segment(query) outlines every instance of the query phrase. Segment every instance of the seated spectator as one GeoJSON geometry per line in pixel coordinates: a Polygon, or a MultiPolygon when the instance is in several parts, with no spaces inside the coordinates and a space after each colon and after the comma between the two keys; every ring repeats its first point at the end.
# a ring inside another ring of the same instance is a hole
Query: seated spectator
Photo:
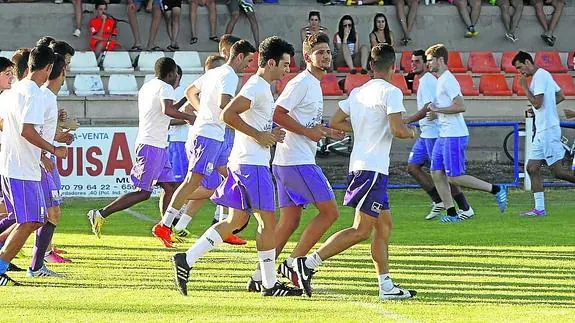
{"type": "Polygon", "coordinates": [[[181,14],[181,10],[182,0],[172,0],[168,1],[162,1],[163,7],[163,13],[166,24],[166,28],[168,35],[170,39],[170,45],[166,47],[168,51],[173,51],[179,50],[179,46],[177,40],[179,32],[180,20],[181,14]]]}
{"type": "Polygon", "coordinates": [[[347,66],[352,74],[356,73],[354,66],[360,65],[362,69],[361,74],[367,74],[367,65],[369,53],[368,47],[359,43],[360,36],[356,31],[353,19],[350,15],[345,15],[339,20],[338,30],[333,39],[334,47],[335,67],[347,66]]]}
{"type": "Polygon", "coordinates": [[[401,45],[405,46],[412,40],[410,34],[413,28],[419,4],[419,0],[395,0],[396,12],[401,25],[404,37],[401,40],[401,45]],[[406,3],[408,4],[409,10],[408,14],[406,14],[405,7],[406,3]]]}
{"type": "Polygon", "coordinates": [[[106,15],[107,3],[103,0],[98,0],[95,5],[95,16],[89,20],[89,26],[90,35],[89,44],[90,48],[94,53],[98,59],[103,51],[110,51],[115,49],[119,45],[116,39],[118,32],[116,25],[116,21],[106,15]]]}
{"type": "Polygon", "coordinates": [[[355,5],[359,6],[363,5],[367,5],[378,4],[383,5],[383,2],[385,1],[379,0],[346,0],[346,5],[350,6],[355,5]]]}
{"type": "Polygon", "coordinates": [[[74,13],[75,19],[75,28],[73,34],[73,36],[78,37],[82,36],[81,35],[82,19],[83,9],[82,4],[82,0],[73,0],[74,13]]]}
{"type": "Polygon", "coordinates": [[[498,0],[497,3],[501,10],[501,16],[506,32],[505,37],[513,42],[517,42],[518,38],[516,34],[518,25],[522,15],[524,5],[523,0],[498,0]],[[514,7],[514,11],[512,17],[510,14],[510,7],[514,7]]]}
{"type": "Polygon", "coordinates": [[[6,90],[10,89],[12,84],[15,80],[14,73],[14,63],[8,59],[4,57],[0,57],[0,93],[5,90],[6,90]]]}
{"type": "Polygon", "coordinates": [[[239,18],[240,10],[245,13],[250,24],[251,29],[254,37],[255,44],[255,48],[259,48],[259,29],[256,17],[255,12],[254,4],[252,0],[228,0],[227,5],[231,15],[230,20],[227,24],[225,34],[231,34],[239,18]]]}
{"type": "Polygon", "coordinates": [[[210,30],[210,34],[209,39],[215,42],[219,42],[219,38],[216,34],[216,21],[217,15],[216,8],[216,4],[215,0],[191,0],[190,9],[191,33],[191,37],[190,44],[195,44],[198,40],[196,30],[197,16],[197,12],[198,6],[207,6],[209,16],[210,30]]]}
{"type": "Polygon", "coordinates": [[[394,45],[394,37],[393,33],[390,29],[387,20],[386,16],[382,13],[377,13],[374,18],[373,29],[371,33],[369,34],[370,44],[372,48],[378,44],[381,43],[389,45],[393,47],[394,45]]]}
{"type": "Polygon", "coordinates": [[[319,11],[310,11],[308,16],[308,20],[309,24],[301,28],[300,33],[300,39],[302,44],[306,38],[311,35],[315,35],[319,33],[323,33],[324,34],[329,35],[329,29],[321,25],[321,19],[319,11]]]}
{"type": "Polygon", "coordinates": [[[554,46],[556,39],[554,35],[555,28],[556,28],[565,5],[565,0],[531,0],[531,3],[534,7],[537,18],[541,25],[545,32],[540,36],[548,46],[554,46]],[[553,6],[554,10],[550,21],[548,22],[545,14],[543,10],[543,4],[553,6]]]}
{"type": "MultiPolygon", "coordinates": [[[[134,40],[133,46],[130,49],[130,51],[141,51],[142,49],[139,31],[139,26],[136,14],[138,13],[147,2],[143,0],[127,0],[127,9],[128,23],[129,23],[133,34],[134,40]]],[[[147,46],[147,50],[152,51],[162,51],[162,48],[156,45],[156,38],[161,20],[163,4],[161,0],[153,0],[152,18],[147,46]]]]}
{"type": "Polygon", "coordinates": [[[479,33],[476,29],[476,25],[479,19],[481,10],[481,0],[455,0],[455,4],[457,7],[460,15],[467,28],[465,35],[466,38],[471,38],[479,35],[479,33]]]}
{"type": "Polygon", "coordinates": [[[215,55],[211,55],[206,58],[204,65],[204,69],[206,73],[207,71],[223,65],[224,63],[225,65],[226,60],[223,56],[215,55]]]}

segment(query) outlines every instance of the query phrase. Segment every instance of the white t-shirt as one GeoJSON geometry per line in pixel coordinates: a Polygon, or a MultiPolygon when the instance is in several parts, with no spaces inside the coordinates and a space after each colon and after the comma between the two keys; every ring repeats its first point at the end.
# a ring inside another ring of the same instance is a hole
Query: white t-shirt
{"type": "Polygon", "coordinates": [[[174,100],[174,90],[173,86],[157,78],[154,78],[143,85],[139,91],[138,95],[139,127],[138,134],[135,145],[144,144],[160,148],[165,148],[168,144],[168,135],[169,125],[171,118],[164,114],[162,109],[161,100],[167,99],[174,100]]]}
{"type": "Polygon", "coordinates": [[[20,135],[24,124],[33,124],[38,133],[44,123],[45,100],[45,96],[35,82],[27,79],[23,79],[12,86],[12,89],[2,94],[3,98],[2,108],[4,120],[3,131],[0,154],[0,172],[3,176],[14,179],[34,181],[40,181],[41,177],[40,160],[41,149],[35,146],[20,135]]]}
{"type": "MultiPolygon", "coordinates": [[[[187,123],[182,125],[171,125],[169,129],[168,136],[169,134],[168,141],[171,142],[186,142],[188,136],[188,132],[190,127],[187,123]]],[[[181,85],[174,90],[174,94],[175,102],[179,102],[185,95],[186,87],[181,85]]]]}
{"type": "MultiPolygon", "coordinates": [[[[288,82],[284,90],[276,102],[274,106],[281,106],[289,112],[288,115],[302,125],[308,128],[312,128],[322,122],[323,104],[323,98],[320,81],[309,72],[305,70],[288,82]]],[[[296,165],[315,164],[315,159],[317,143],[305,136],[291,132],[286,130],[284,142],[276,144],[276,149],[273,164],[284,166],[296,165]]]]}
{"type": "MultiPolygon", "coordinates": [[[[436,90],[435,106],[439,109],[444,108],[449,108],[452,104],[455,97],[462,96],[460,85],[451,72],[447,70],[438,78],[436,90]]],[[[438,119],[440,126],[440,130],[439,137],[461,137],[468,136],[469,133],[462,113],[450,114],[446,114],[438,113],[438,119]]]]}
{"type": "Polygon", "coordinates": [[[224,141],[225,129],[225,123],[219,119],[222,110],[221,105],[221,95],[227,95],[234,96],[237,88],[239,79],[233,68],[227,64],[221,66],[208,71],[201,77],[192,83],[200,92],[201,97],[199,110],[195,121],[192,127],[194,129],[190,133],[220,141],[224,141]]]}
{"type": "Polygon", "coordinates": [[[533,95],[538,95],[543,94],[543,101],[542,106],[538,109],[533,108],[535,115],[535,122],[536,132],[543,131],[552,127],[560,126],[560,121],[557,110],[555,93],[561,90],[550,73],[542,68],[538,68],[533,77],[530,85],[530,89],[533,95]]]}
{"type": "Polygon", "coordinates": [[[43,86],[41,89],[45,96],[45,104],[44,119],[44,123],[40,131],[42,138],[50,143],[54,142],[58,120],[58,115],[57,96],[47,87],[43,86]]]}
{"type": "MultiPolygon", "coordinates": [[[[437,85],[437,78],[427,71],[419,80],[419,86],[417,92],[417,106],[418,110],[423,109],[426,104],[430,102],[432,103],[435,102],[436,91],[437,85]]],[[[436,119],[431,121],[426,118],[422,118],[419,122],[421,134],[420,135],[421,138],[439,138],[439,121],[436,119]]]]}
{"type": "MultiPolygon", "coordinates": [[[[271,91],[271,85],[265,80],[256,74],[249,79],[241,89],[238,94],[251,101],[249,109],[240,115],[243,121],[259,131],[271,131],[273,123],[274,101],[271,91]]],[[[229,165],[236,166],[241,164],[250,165],[269,166],[270,158],[270,149],[263,146],[258,143],[251,137],[239,131],[236,131],[232,150],[229,159],[229,165]]]]}
{"type": "Polygon", "coordinates": [[[350,160],[349,171],[372,171],[387,175],[390,162],[389,156],[393,137],[391,133],[388,121],[388,115],[394,113],[404,113],[403,95],[400,89],[382,79],[373,79],[360,87],[353,90],[347,99],[339,102],[340,110],[349,115],[354,134],[354,142],[350,160]]]}

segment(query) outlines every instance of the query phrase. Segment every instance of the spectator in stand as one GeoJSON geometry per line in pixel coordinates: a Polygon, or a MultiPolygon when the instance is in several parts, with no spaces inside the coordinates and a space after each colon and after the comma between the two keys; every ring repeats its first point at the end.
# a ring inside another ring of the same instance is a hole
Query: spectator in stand
{"type": "Polygon", "coordinates": [[[308,36],[317,34],[322,33],[329,36],[329,29],[321,25],[321,19],[319,11],[310,11],[308,16],[308,20],[309,24],[306,26],[302,27],[300,31],[300,35],[301,43],[303,43],[308,36]]]}
{"type": "Polygon", "coordinates": [[[89,26],[90,36],[89,43],[90,49],[95,53],[97,60],[103,51],[108,51],[113,50],[119,45],[116,39],[118,32],[115,20],[106,15],[107,5],[106,1],[102,0],[98,0],[95,4],[95,16],[89,20],[89,26]]]}
{"type": "Polygon", "coordinates": [[[14,63],[16,75],[17,80],[20,80],[27,76],[28,72],[28,61],[30,53],[30,50],[27,48],[18,48],[14,53],[11,59],[12,62],[14,63]]]}
{"type": "Polygon", "coordinates": [[[410,34],[413,28],[419,4],[419,0],[395,0],[396,12],[400,22],[404,36],[401,40],[401,45],[405,46],[412,40],[410,34]],[[409,12],[406,16],[405,6],[407,2],[409,8],[409,12]]]}
{"type": "Polygon", "coordinates": [[[377,13],[374,18],[372,31],[369,35],[370,42],[371,48],[375,47],[377,44],[381,43],[389,45],[393,47],[395,45],[393,32],[390,30],[386,16],[382,13],[377,13]]]}
{"type": "Polygon", "coordinates": [[[346,0],[346,5],[350,6],[354,5],[358,6],[365,5],[379,4],[383,5],[383,2],[385,1],[377,0],[346,0]]]}
{"type": "Polygon", "coordinates": [[[168,35],[170,39],[170,45],[166,47],[168,51],[173,51],[179,50],[179,46],[177,40],[179,32],[180,20],[181,14],[181,10],[182,0],[170,0],[168,1],[162,1],[162,7],[165,20],[166,24],[166,28],[168,35]]]}
{"type": "Polygon", "coordinates": [[[541,37],[545,43],[549,46],[554,46],[556,39],[554,35],[555,28],[556,28],[565,5],[565,0],[531,0],[531,4],[534,6],[536,15],[544,31],[541,37]],[[554,10],[550,21],[548,22],[545,14],[543,10],[543,4],[553,6],[554,10]]]}
{"type": "MultiPolygon", "coordinates": [[[[144,0],[127,0],[127,14],[129,23],[133,34],[134,40],[133,46],[131,47],[130,51],[141,51],[142,49],[140,38],[138,21],[136,15],[146,3],[144,0]]],[[[154,43],[155,41],[161,20],[163,6],[161,0],[154,0],[152,12],[152,18],[147,46],[147,50],[154,51],[161,51],[162,49],[154,43]]]]}
{"type": "Polygon", "coordinates": [[[83,9],[82,4],[82,0],[73,0],[74,11],[75,21],[75,29],[73,33],[74,37],[80,37],[81,35],[82,19],[83,9]]]}
{"type": "Polygon", "coordinates": [[[335,67],[347,66],[352,74],[357,73],[354,66],[359,65],[362,67],[361,74],[367,74],[367,66],[369,50],[368,47],[359,43],[360,36],[356,31],[353,19],[350,15],[345,15],[339,20],[338,31],[334,36],[333,41],[334,45],[335,67]]]}
{"type": "Polygon", "coordinates": [[[254,4],[252,0],[228,0],[227,5],[231,16],[229,21],[226,27],[226,34],[231,34],[239,18],[240,13],[240,9],[245,13],[250,24],[251,29],[254,37],[255,44],[255,48],[259,48],[259,29],[256,17],[255,12],[254,4]]]}
{"type": "Polygon", "coordinates": [[[207,6],[209,16],[210,30],[210,34],[209,39],[215,42],[219,42],[219,38],[216,33],[216,19],[217,17],[216,4],[215,0],[191,0],[190,9],[191,35],[190,44],[194,44],[198,41],[196,29],[197,17],[197,12],[198,6],[207,6]]]}
{"type": "Polygon", "coordinates": [[[471,38],[479,35],[479,33],[476,29],[476,25],[479,19],[481,10],[481,0],[455,0],[455,4],[457,7],[460,15],[467,28],[465,35],[466,38],[471,38]]]}
{"type": "Polygon", "coordinates": [[[516,34],[518,25],[522,15],[524,5],[523,0],[498,0],[497,3],[501,10],[501,17],[506,30],[505,37],[513,42],[517,42],[518,38],[516,34]],[[510,14],[510,7],[513,7],[514,9],[513,15],[510,14]]]}

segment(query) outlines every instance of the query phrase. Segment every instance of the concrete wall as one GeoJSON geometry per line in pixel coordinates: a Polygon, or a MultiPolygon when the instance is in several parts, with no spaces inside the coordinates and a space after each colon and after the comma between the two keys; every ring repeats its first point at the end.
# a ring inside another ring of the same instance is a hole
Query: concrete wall
{"type": "MultiPolygon", "coordinates": [[[[489,50],[503,51],[508,50],[525,49],[533,51],[550,49],[541,40],[539,36],[542,31],[531,6],[526,6],[519,27],[519,42],[512,43],[504,38],[504,30],[501,22],[499,8],[484,4],[478,28],[480,35],[477,39],[463,39],[464,27],[455,7],[447,4],[438,4],[431,6],[420,6],[415,27],[413,33],[414,45],[405,48],[411,49],[441,42],[460,51],[489,50]]],[[[50,3],[10,4],[3,3],[0,12],[0,35],[2,50],[31,46],[37,39],[46,34],[69,41],[78,49],[86,49],[88,36],[86,24],[90,14],[86,14],[81,38],[72,37],[73,25],[73,12],[72,5],[68,3],[56,5],[50,3]]],[[[356,20],[362,43],[367,44],[374,13],[379,11],[386,14],[397,39],[401,39],[401,29],[395,14],[395,6],[363,6],[359,7],[323,6],[315,4],[313,0],[298,0],[306,5],[257,5],[257,14],[259,22],[261,38],[275,34],[287,38],[299,47],[299,29],[306,24],[308,11],[314,9],[321,11],[324,25],[333,32],[337,27],[338,19],[345,13],[351,14],[356,20]]],[[[188,5],[183,5],[181,21],[182,25],[179,40],[182,49],[192,49],[202,51],[217,51],[217,44],[207,39],[208,32],[207,9],[199,8],[198,32],[199,42],[192,47],[188,43],[190,36],[188,5]]],[[[572,32],[575,27],[575,6],[569,1],[556,32],[557,41],[554,50],[571,51],[575,48],[572,32]]],[[[220,36],[224,31],[229,15],[226,5],[218,5],[217,31],[220,36]]],[[[150,15],[140,11],[139,17],[142,40],[145,46],[149,27],[150,15]]],[[[133,44],[129,25],[120,23],[120,42],[129,48],[133,44]]],[[[248,22],[243,17],[238,23],[234,33],[252,40],[248,22]]],[[[109,13],[118,18],[126,18],[124,4],[110,5],[109,13]]],[[[158,45],[164,47],[170,44],[163,23],[158,34],[158,45]]],[[[85,9],[93,10],[93,6],[85,3],[85,9]]],[[[547,7],[546,12],[550,12],[553,8],[547,7]]]]}

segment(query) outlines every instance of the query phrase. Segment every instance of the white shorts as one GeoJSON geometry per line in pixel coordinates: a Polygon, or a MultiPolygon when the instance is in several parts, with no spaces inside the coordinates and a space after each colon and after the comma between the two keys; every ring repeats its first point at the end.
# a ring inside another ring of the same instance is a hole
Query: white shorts
{"type": "Polygon", "coordinates": [[[531,149],[530,160],[546,160],[547,165],[551,165],[563,159],[566,151],[561,143],[561,128],[558,126],[556,127],[549,128],[537,133],[534,138],[531,149]]]}

